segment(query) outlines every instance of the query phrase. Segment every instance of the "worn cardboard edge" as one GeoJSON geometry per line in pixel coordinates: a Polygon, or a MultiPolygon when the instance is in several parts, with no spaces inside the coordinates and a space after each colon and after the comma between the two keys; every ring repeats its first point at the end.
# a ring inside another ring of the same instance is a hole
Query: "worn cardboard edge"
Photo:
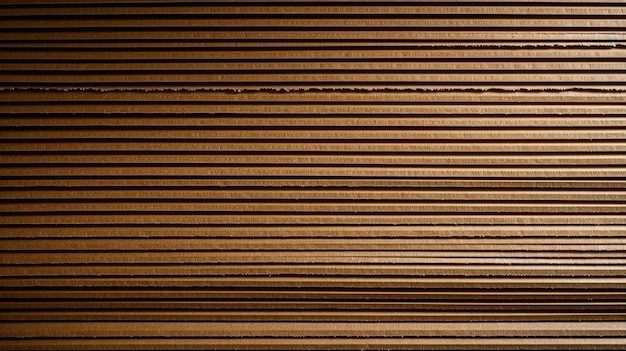
{"type": "Polygon", "coordinates": [[[340,92],[353,93],[400,93],[404,92],[413,93],[502,93],[566,93],[570,92],[583,93],[626,93],[626,88],[615,85],[608,87],[559,87],[555,86],[544,88],[523,86],[519,87],[489,87],[485,88],[473,87],[436,87],[431,88],[425,87],[404,87],[374,86],[366,87],[362,86],[356,87],[271,87],[258,86],[237,88],[233,87],[152,87],[147,86],[141,87],[128,86],[106,87],[28,87],[0,86],[0,92],[49,93],[90,92],[96,93],[119,92],[194,92],[217,93],[291,93],[305,92],[317,93],[340,92]]]}

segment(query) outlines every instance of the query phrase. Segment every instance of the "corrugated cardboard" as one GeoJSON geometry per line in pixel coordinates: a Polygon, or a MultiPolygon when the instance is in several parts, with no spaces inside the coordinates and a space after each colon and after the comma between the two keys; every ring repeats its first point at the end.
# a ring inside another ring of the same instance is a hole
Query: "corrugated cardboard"
{"type": "Polygon", "coordinates": [[[436,350],[626,349],[626,61],[624,5],[621,1],[554,0],[549,2],[411,1],[221,2],[162,0],[7,0],[0,3],[0,285],[0,349],[5,350],[370,350],[436,350]]]}

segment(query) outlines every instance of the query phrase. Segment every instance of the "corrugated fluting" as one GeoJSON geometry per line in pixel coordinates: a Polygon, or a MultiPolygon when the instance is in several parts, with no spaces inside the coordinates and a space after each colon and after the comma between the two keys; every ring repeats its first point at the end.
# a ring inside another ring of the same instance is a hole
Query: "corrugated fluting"
{"type": "Polygon", "coordinates": [[[408,349],[423,350],[626,349],[626,3],[620,1],[466,2],[386,1],[229,2],[158,0],[2,0],[0,10],[0,350],[326,349],[331,350],[408,349]]]}

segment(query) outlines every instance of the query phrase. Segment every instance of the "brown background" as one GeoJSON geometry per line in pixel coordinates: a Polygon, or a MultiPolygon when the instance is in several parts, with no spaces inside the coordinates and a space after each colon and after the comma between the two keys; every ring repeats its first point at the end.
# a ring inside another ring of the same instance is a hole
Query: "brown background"
{"type": "Polygon", "coordinates": [[[0,349],[14,349],[557,349],[626,348],[625,232],[626,70],[626,7],[619,1],[484,2],[214,2],[194,1],[4,0],[0,6],[0,349]]]}

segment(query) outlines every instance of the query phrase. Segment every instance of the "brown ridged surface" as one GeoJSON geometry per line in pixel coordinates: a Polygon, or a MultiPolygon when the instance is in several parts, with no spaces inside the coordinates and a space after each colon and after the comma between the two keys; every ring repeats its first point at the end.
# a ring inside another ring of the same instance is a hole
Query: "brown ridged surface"
{"type": "Polygon", "coordinates": [[[547,350],[626,349],[626,33],[626,5],[621,1],[414,1],[212,2],[201,0],[7,0],[0,2],[0,350],[294,350],[547,350]]]}

